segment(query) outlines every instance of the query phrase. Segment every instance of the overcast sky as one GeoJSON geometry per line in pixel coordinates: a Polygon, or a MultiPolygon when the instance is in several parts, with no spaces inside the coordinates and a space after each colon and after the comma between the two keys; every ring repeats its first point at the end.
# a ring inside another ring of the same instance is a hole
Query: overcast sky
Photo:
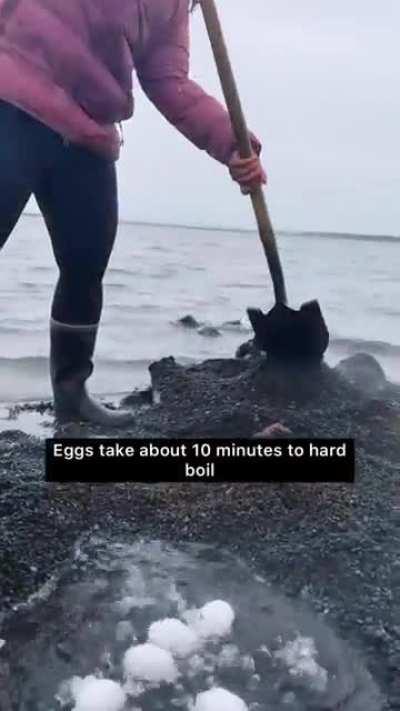
{"type": "MultiPolygon", "coordinates": [[[[399,40],[400,0],[219,0],[220,11],[250,126],[260,137],[264,146],[264,160],[270,180],[267,196],[274,223],[280,229],[317,230],[400,235],[400,45],[399,40]]],[[[251,227],[253,223],[249,201],[232,185],[225,169],[190,144],[165,122],[136,86],[136,115],[125,127],[126,143],[119,167],[122,217],[132,220],[241,227],[251,227]]],[[[192,40],[192,76],[213,94],[222,97],[199,10],[193,17],[192,40]]]]}

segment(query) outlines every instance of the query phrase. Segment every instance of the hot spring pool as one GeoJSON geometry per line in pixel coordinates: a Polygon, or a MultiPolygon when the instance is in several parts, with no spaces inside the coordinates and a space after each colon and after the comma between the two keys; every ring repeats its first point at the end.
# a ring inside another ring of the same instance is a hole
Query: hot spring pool
{"type": "Polygon", "coordinates": [[[142,541],[130,544],[93,537],[78,549],[74,563],[27,605],[18,609],[5,631],[6,638],[2,654],[7,650],[8,670],[4,696],[12,709],[20,711],[121,711],[286,711],[377,711],[383,706],[379,690],[359,659],[315,613],[280,596],[263,577],[256,575],[242,560],[208,546],[184,545],[179,549],[160,542],[142,541]]]}

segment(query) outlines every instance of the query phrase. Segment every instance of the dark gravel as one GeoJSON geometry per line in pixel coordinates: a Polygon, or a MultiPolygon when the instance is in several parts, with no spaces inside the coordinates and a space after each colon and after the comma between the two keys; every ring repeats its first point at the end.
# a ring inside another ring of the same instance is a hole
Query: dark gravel
{"type": "MultiPolygon", "coordinates": [[[[190,368],[180,367],[170,358],[151,366],[153,393],[162,403],[149,405],[149,394],[135,394],[130,401],[137,413],[136,425],[128,432],[111,434],[137,437],[158,436],[250,436],[277,420],[291,429],[294,436],[355,437],[357,448],[357,477],[355,486],[294,484],[240,485],[217,484],[73,486],[47,485],[43,479],[43,443],[18,431],[0,434],[0,585],[1,623],[8,625],[14,604],[23,601],[70,559],[75,541],[99,526],[103,534],[210,542],[236,551],[289,596],[305,598],[315,610],[326,613],[326,619],[358,650],[387,697],[386,709],[400,710],[400,612],[399,601],[400,573],[400,436],[400,391],[381,378],[368,396],[358,390],[356,372],[342,376],[343,369],[332,370],[324,366],[316,372],[272,370],[260,356],[245,360],[240,359],[209,361],[190,368]]],[[[96,436],[112,433],[80,429],[80,434],[96,436]]],[[[76,427],[56,433],[76,437],[76,427]]],[[[0,653],[5,657],[7,644],[0,653]]]]}

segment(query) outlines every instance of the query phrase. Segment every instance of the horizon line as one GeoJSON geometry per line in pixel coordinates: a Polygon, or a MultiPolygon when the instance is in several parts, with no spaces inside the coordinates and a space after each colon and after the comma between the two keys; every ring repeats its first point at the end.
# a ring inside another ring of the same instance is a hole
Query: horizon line
{"type": "MultiPolygon", "coordinates": [[[[201,231],[234,232],[248,234],[253,234],[257,232],[257,228],[234,227],[210,225],[193,225],[182,223],[157,222],[153,221],[120,219],[118,224],[127,225],[176,228],[201,231]]],[[[345,232],[340,232],[329,230],[309,230],[305,229],[299,230],[294,229],[276,228],[276,233],[283,235],[314,236],[319,236],[321,235],[334,237],[363,238],[377,238],[389,240],[398,240],[400,235],[387,234],[345,232]]],[[[32,212],[23,212],[25,216],[38,218],[42,217],[40,213],[32,212]]]]}

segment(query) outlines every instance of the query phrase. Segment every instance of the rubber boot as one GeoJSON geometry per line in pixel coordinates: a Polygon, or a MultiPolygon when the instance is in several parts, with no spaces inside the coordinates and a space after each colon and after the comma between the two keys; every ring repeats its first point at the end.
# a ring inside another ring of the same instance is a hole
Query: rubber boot
{"type": "Polygon", "coordinates": [[[134,420],[132,413],[125,411],[116,411],[109,409],[98,403],[89,395],[86,389],[86,382],[93,370],[93,357],[98,329],[98,325],[80,326],[63,324],[51,319],[50,328],[50,372],[54,398],[54,408],[57,419],[63,422],[78,421],[83,421],[110,427],[118,427],[133,424],[134,420]]]}

